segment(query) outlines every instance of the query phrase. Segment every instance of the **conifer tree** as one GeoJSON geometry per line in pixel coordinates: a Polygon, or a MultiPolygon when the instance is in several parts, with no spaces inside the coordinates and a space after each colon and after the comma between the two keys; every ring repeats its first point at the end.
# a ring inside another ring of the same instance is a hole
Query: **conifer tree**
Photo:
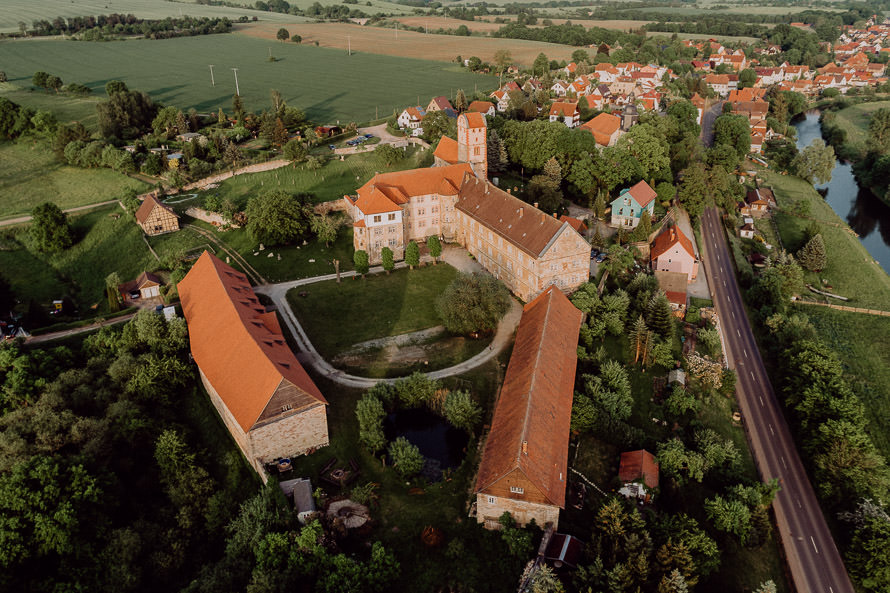
{"type": "Polygon", "coordinates": [[[810,271],[821,271],[826,266],[826,253],[825,244],[821,233],[816,233],[797,254],[797,259],[801,266],[810,271]]]}

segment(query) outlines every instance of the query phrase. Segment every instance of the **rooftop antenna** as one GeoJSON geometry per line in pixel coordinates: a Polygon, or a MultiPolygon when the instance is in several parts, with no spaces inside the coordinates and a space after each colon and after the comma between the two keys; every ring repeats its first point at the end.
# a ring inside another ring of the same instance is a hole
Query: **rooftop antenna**
{"type": "Polygon", "coordinates": [[[214,65],[210,64],[212,65],[209,65],[211,78],[212,86],[216,87],[215,86],[215,81],[214,77],[213,70],[214,65]]]}
{"type": "Polygon", "coordinates": [[[234,73],[235,82],[236,86],[236,94],[240,96],[240,91],[238,83],[237,74],[238,68],[231,68],[231,69],[234,73]]]}

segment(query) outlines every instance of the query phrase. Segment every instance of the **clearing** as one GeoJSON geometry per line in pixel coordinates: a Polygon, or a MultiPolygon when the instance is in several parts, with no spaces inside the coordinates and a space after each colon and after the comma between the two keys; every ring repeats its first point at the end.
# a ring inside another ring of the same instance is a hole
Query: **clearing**
{"type": "MultiPolygon", "coordinates": [[[[538,54],[543,52],[551,59],[561,60],[570,58],[572,52],[578,48],[572,46],[533,41],[482,37],[469,37],[427,34],[401,30],[396,34],[395,29],[342,23],[317,23],[313,24],[296,24],[287,27],[291,34],[301,34],[303,46],[318,42],[320,46],[346,50],[350,44],[353,52],[394,56],[400,56],[453,63],[458,54],[463,57],[477,56],[484,61],[493,61],[495,52],[501,49],[508,49],[516,63],[531,65],[538,54]]],[[[274,39],[278,26],[257,24],[240,26],[238,30],[246,36],[274,39]]],[[[479,91],[494,88],[493,79],[476,75],[479,91]],[[484,81],[492,81],[486,87],[484,81]]],[[[438,75],[427,74],[431,65],[427,62],[426,71],[422,71],[421,80],[435,79],[438,75]]],[[[451,19],[452,26],[471,23],[451,19]]],[[[462,87],[469,92],[475,82],[471,79],[470,83],[462,87]]],[[[457,70],[466,73],[462,68],[457,70]]]]}
{"type": "MultiPolygon", "coordinates": [[[[269,91],[274,88],[279,90],[290,105],[303,109],[309,119],[321,123],[364,121],[386,116],[420,100],[425,105],[431,97],[458,89],[488,91],[497,85],[496,77],[469,73],[458,66],[402,57],[358,53],[348,56],[344,51],[293,43],[271,42],[238,34],[223,34],[163,40],[133,40],[104,43],[83,43],[55,40],[0,42],[0,53],[4,55],[3,67],[12,83],[28,87],[35,70],[60,74],[65,82],[74,81],[93,88],[96,95],[104,95],[104,83],[114,79],[124,80],[129,87],[147,92],[157,101],[184,109],[193,107],[200,112],[213,112],[220,108],[230,110],[235,87],[232,68],[238,68],[238,83],[247,110],[258,111],[270,104],[269,91]],[[211,84],[209,64],[214,64],[215,86],[211,84]],[[275,63],[268,60],[270,51],[276,58],[275,63]]],[[[401,32],[398,56],[423,54],[412,49],[410,40],[401,32]]],[[[334,24],[333,28],[373,32],[371,28],[334,24]]],[[[353,49],[360,49],[355,43],[367,43],[370,52],[374,41],[354,39],[353,49]]],[[[501,48],[506,40],[486,40],[501,48]]],[[[461,50],[450,50],[448,59],[453,59],[461,50]]],[[[292,34],[299,32],[300,25],[289,28],[292,34]]],[[[573,49],[567,46],[559,46],[569,55],[573,49]]],[[[328,25],[303,25],[309,27],[324,27],[328,25]]],[[[460,43],[462,38],[448,37],[460,43]]]]}
{"type": "Polygon", "coordinates": [[[139,192],[146,190],[149,186],[142,182],[111,170],[102,168],[85,169],[64,165],[58,162],[52,152],[41,143],[29,140],[16,142],[0,142],[0,219],[26,215],[40,203],[51,201],[64,209],[100,202],[120,197],[125,189],[131,188],[139,192]]]}

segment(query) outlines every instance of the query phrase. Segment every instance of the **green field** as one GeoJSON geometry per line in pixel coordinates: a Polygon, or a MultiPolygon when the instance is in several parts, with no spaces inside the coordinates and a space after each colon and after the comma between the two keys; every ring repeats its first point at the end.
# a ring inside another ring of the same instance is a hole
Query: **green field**
{"type": "Polygon", "coordinates": [[[28,214],[33,207],[45,201],[50,201],[65,209],[118,198],[127,187],[142,191],[149,187],[144,183],[108,169],[83,169],[60,164],[51,152],[41,142],[27,141],[14,142],[0,142],[0,219],[28,214]]]}
{"type": "Polygon", "coordinates": [[[0,42],[3,67],[12,83],[29,86],[34,71],[41,70],[58,74],[65,82],[74,81],[91,87],[97,95],[104,95],[104,83],[114,79],[124,80],[131,88],[147,91],[156,101],[186,109],[193,107],[202,112],[230,110],[235,88],[233,68],[238,68],[238,83],[247,110],[260,111],[270,105],[269,90],[279,89],[289,104],[304,109],[310,119],[323,123],[364,121],[387,116],[407,105],[428,102],[431,96],[448,93],[457,88],[486,90],[496,87],[496,77],[471,74],[453,64],[361,53],[348,56],[340,50],[271,42],[239,35],[211,35],[167,40],[132,40],[109,43],[87,43],[45,40],[0,42]],[[211,85],[209,64],[214,64],[215,86],[211,85]],[[268,62],[269,48],[278,61],[268,62]]]}
{"type": "Polygon", "coordinates": [[[383,274],[367,276],[363,279],[347,279],[338,284],[334,281],[321,282],[291,290],[288,294],[288,301],[314,346],[323,357],[330,358],[351,346],[368,340],[417,331],[442,324],[433,306],[435,299],[457,275],[457,270],[445,263],[434,266],[426,266],[413,270],[400,269],[389,275],[383,274]],[[307,292],[306,297],[300,297],[299,292],[307,292]],[[338,322],[332,325],[334,318],[338,322]]]}
{"type": "Polygon", "coordinates": [[[98,121],[96,109],[96,104],[103,99],[105,95],[81,97],[64,94],[48,93],[41,90],[31,90],[30,85],[22,86],[6,83],[0,83],[0,96],[19,104],[37,110],[42,110],[52,112],[60,122],[78,121],[91,131],[96,131],[98,121]]]}
{"type": "Polygon", "coordinates": [[[847,133],[847,143],[863,149],[868,137],[868,130],[871,119],[871,114],[880,109],[885,108],[890,108],[890,101],[879,101],[873,102],[863,103],[845,108],[835,112],[837,117],[837,125],[847,133]]]}
{"type": "MultiPolygon", "coordinates": [[[[818,274],[810,272],[805,274],[806,281],[818,286],[822,278],[833,287],[833,292],[851,298],[849,306],[890,310],[890,277],[880,268],[854,235],[844,228],[821,224],[828,257],[826,269],[818,274]]],[[[760,173],[768,186],[772,187],[780,208],[794,212],[798,201],[809,202],[810,216],[821,221],[844,224],[843,222],[810,184],[796,177],[779,175],[763,169],[760,173]]],[[[812,221],[779,211],[774,216],[785,247],[789,252],[794,253],[802,247],[805,229],[812,221]]]]}

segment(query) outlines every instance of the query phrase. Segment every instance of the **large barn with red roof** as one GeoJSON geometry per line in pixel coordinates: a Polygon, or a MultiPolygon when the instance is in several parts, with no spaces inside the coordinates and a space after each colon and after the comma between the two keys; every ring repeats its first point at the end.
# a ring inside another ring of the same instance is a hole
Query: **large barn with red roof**
{"type": "Polygon", "coordinates": [[[326,414],[327,402],[286,343],[275,313],[266,311],[244,275],[205,251],[178,286],[184,315],[188,324],[191,353],[198,367],[202,382],[228,430],[251,465],[265,479],[264,464],[327,445],[329,441],[326,414]]]}

